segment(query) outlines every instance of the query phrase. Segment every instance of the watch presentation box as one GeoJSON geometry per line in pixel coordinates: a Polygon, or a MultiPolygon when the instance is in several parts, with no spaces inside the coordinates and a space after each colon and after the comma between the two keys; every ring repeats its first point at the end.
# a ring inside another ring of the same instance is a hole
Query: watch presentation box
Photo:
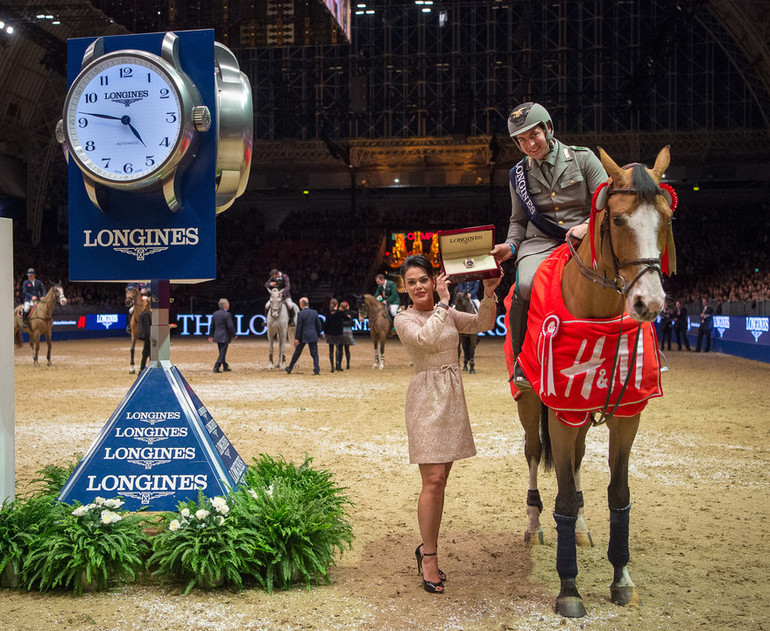
{"type": "Polygon", "coordinates": [[[480,280],[502,276],[502,271],[497,261],[490,252],[495,244],[495,230],[493,225],[487,225],[460,229],[439,231],[438,235],[442,272],[446,274],[450,282],[457,283],[469,280],[480,280]]]}

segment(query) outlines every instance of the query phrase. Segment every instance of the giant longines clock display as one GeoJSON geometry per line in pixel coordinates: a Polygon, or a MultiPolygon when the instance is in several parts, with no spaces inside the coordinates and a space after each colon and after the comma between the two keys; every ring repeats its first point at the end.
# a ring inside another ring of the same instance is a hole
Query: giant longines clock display
{"type": "Polygon", "coordinates": [[[169,209],[180,209],[176,172],[193,155],[198,134],[209,130],[212,121],[209,109],[202,104],[196,87],[179,66],[178,51],[178,37],[173,33],[167,33],[163,41],[161,56],[138,50],[122,50],[100,55],[100,40],[96,40],[84,56],[82,70],[71,86],[65,102],[59,138],[66,142],[71,156],[82,171],[87,192],[92,202],[100,208],[98,186],[103,185],[122,190],[143,190],[162,187],[169,209]]]}

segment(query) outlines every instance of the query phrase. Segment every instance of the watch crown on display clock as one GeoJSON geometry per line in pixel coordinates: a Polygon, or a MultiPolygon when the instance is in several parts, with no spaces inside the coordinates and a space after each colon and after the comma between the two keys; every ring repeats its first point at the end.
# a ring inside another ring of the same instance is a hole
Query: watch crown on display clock
{"type": "Polygon", "coordinates": [[[199,132],[206,132],[210,129],[212,120],[210,111],[207,106],[197,106],[193,108],[192,118],[195,129],[199,132]]]}

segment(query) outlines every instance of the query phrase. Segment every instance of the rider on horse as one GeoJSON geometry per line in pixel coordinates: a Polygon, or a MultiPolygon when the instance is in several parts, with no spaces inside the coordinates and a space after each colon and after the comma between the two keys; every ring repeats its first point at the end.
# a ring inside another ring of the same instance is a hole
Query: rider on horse
{"type": "Polygon", "coordinates": [[[395,282],[386,278],[384,274],[381,273],[376,276],[377,287],[374,294],[375,298],[383,304],[386,315],[391,323],[391,325],[400,305],[400,299],[395,282]]]}
{"type": "MultiPolygon", "coordinates": [[[[598,158],[588,148],[565,145],[553,137],[553,123],[547,110],[539,103],[527,102],[515,108],[508,118],[509,134],[514,138],[526,157],[511,169],[509,174],[512,208],[508,232],[505,243],[495,245],[492,252],[499,262],[516,257],[517,271],[515,289],[508,322],[515,356],[520,353],[527,325],[527,314],[534,275],[537,268],[557,246],[565,242],[568,236],[581,240],[586,232],[590,215],[593,190],[607,179],[607,174],[598,158]]],[[[515,386],[526,389],[529,384],[517,364],[513,376],[515,386]]]]}
{"type": "Polygon", "coordinates": [[[44,284],[36,277],[35,269],[29,268],[27,272],[27,278],[22,285],[22,297],[24,302],[24,306],[22,316],[24,325],[28,326],[29,314],[34,304],[40,300],[45,294],[44,284]]]}
{"type": "MultiPolygon", "coordinates": [[[[290,278],[279,270],[274,268],[270,272],[270,276],[265,284],[265,288],[269,291],[271,289],[276,288],[280,290],[289,315],[289,326],[294,326],[294,313],[295,309],[290,294],[290,278]]],[[[268,310],[269,301],[264,308],[268,310]]]]}

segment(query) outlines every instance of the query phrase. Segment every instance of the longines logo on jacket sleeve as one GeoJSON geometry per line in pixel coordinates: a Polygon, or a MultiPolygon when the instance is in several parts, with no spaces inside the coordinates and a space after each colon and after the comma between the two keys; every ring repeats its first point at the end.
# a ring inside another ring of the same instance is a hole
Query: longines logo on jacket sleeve
{"type": "Polygon", "coordinates": [[[149,255],[167,250],[169,247],[186,246],[195,246],[199,243],[198,227],[188,227],[186,228],[147,228],[125,229],[106,229],[100,230],[94,234],[94,230],[83,230],[83,247],[111,248],[112,250],[134,256],[138,260],[143,260],[149,255]]]}

